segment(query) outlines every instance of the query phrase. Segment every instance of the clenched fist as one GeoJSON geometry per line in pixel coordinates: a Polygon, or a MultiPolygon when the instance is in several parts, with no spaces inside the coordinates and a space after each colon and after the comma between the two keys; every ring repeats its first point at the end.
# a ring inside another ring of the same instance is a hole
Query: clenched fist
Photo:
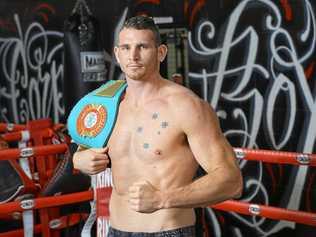
{"type": "Polygon", "coordinates": [[[160,191],[153,186],[150,182],[146,181],[142,181],[138,182],[135,182],[129,189],[128,201],[129,201],[130,208],[135,211],[143,213],[151,213],[156,211],[162,208],[162,195],[160,191]]]}
{"type": "Polygon", "coordinates": [[[73,160],[74,168],[79,170],[83,172],[84,173],[91,175],[96,174],[106,169],[109,164],[110,163],[108,153],[109,149],[110,148],[107,147],[103,148],[93,148],[85,150],[75,152],[73,156],[73,160]]]}

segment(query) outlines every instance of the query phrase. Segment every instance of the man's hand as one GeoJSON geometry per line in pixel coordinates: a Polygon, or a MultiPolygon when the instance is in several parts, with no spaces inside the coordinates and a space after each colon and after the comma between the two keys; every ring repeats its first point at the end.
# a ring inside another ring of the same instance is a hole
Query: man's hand
{"type": "Polygon", "coordinates": [[[81,151],[74,152],[73,159],[74,168],[79,170],[89,175],[96,174],[106,169],[109,163],[109,158],[108,153],[109,149],[110,148],[107,147],[103,148],[93,148],[81,151]]]}
{"type": "Polygon", "coordinates": [[[162,204],[161,192],[157,189],[150,183],[147,181],[141,181],[139,182],[135,182],[129,189],[128,202],[129,200],[130,207],[132,210],[143,213],[151,213],[156,211],[162,208],[161,202],[162,204]]]}

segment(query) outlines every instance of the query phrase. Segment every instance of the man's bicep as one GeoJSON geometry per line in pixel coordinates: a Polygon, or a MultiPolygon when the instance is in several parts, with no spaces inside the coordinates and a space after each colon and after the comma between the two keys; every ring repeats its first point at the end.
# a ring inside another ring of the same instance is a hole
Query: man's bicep
{"type": "Polygon", "coordinates": [[[199,117],[197,121],[193,121],[193,123],[187,127],[187,132],[186,132],[190,147],[197,161],[205,170],[209,172],[220,167],[224,167],[229,164],[233,157],[234,156],[230,144],[229,144],[221,131],[217,117],[214,111],[206,105],[204,105],[204,108],[199,117]]]}
{"type": "Polygon", "coordinates": [[[198,135],[190,136],[188,138],[190,148],[195,158],[199,164],[205,171],[209,172],[218,168],[219,167],[226,166],[227,158],[227,154],[231,153],[230,152],[224,141],[220,138],[216,140],[211,141],[210,139],[206,138],[201,134],[205,133],[204,131],[198,135]]]}

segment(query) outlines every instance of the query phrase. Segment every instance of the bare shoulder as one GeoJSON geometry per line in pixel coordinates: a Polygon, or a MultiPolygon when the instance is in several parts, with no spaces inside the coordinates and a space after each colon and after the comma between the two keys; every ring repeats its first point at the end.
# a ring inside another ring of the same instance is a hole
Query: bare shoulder
{"type": "Polygon", "coordinates": [[[165,82],[163,97],[164,96],[167,100],[167,101],[170,105],[171,106],[176,105],[180,102],[183,106],[184,105],[190,106],[190,103],[203,103],[203,99],[202,101],[194,92],[187,88],[170,81],[165,82]]]}
{"type": "Polygon", "coordinates": [[[168,84],[168,88],[166,90],[166,99],[170,110],[173,116],[177,121],[177,122],[184,130],[191,129],[196,129],[197,127],[209,122],[215,122],[217,125],[217,117],[214,111],[209,104],[209,103],[203,100],[190,90],[182,86],[172,83],[173,84],[168,84]]]}

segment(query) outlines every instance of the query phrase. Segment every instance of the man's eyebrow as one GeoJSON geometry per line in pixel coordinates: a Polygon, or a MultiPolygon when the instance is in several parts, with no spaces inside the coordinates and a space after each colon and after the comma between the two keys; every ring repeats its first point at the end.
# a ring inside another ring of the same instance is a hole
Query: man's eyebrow
{"type": "Polygon", "coordinates": [[[118,44],[117,47],[124,47],[130,45],[128,44],[118,44]]]}
{"type": "Polygon", "coordinates": [[[151,44],[146,42],[142,42],[138,44],[136,45],[138,46],[150,46],[151,44]]]}
{"type": "MultiPolygon", "coordinates": [[[[150,43],[146,42],[139,42],[141,43],[137,43],[136,46],[136,47],[143,46],[150,46],[150,43]]],[[[117,47],[122,47],[131,46],[131,44],[125,43],[121,44],[118,44],[117,47]]]]}

